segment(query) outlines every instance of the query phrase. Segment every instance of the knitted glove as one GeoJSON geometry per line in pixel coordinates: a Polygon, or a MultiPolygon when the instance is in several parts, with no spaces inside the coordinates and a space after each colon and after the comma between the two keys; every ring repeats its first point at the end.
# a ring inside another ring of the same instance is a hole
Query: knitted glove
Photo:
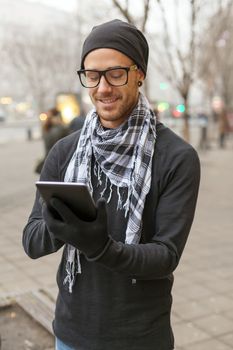
{"type": "Polygon", "coordinates": [[[84,221],[80,219],[58,198],[53,198],[49,201],[52,207],[60,216],[54,215],[54,211],[50,210],[46,204],[43,205],[43,217],[47,226],[49,231],[53,234],[55,238],[73,246],[84,253],[89,258],[97,256],[101,253],[109,240],[107,224],[107,217],[105,200],[101,199],[97,202],[97,218],[93,221],[84,221]]]}

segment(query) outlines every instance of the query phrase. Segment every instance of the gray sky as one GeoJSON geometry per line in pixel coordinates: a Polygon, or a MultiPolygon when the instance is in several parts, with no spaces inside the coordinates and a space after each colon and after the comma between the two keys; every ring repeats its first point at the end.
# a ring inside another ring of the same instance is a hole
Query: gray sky
{"type": "Polygon", "coordinates": [[[57,8],[69,11],[72,11],[74,9],[75,5],[77,2],[77,0],[29,0],[27,1],[34,2],[44,3],[44,4],[53,6],[57,8]]]}

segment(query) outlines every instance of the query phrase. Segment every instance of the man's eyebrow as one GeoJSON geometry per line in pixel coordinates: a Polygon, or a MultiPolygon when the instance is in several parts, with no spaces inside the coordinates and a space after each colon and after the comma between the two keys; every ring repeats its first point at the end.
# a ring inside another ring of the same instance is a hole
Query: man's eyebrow
{"type": "Polygon", "coordinates": [[[123,65],[125,66],[121,65],[123,66],[118,65],[116,66],[111,66],[104,69],[90,68],[85,68],[85,70],[101,71],[103,71],[111,69],[124,68],[128,66],[123,65]]]}

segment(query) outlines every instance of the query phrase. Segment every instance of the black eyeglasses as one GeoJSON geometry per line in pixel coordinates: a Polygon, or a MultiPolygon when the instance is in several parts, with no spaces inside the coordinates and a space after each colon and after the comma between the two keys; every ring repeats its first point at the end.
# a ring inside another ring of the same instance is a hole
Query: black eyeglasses
{"type": "Polygon", "coordinates": [[[94,70],[90,69],[84,70],[86,69],[78,70],[77,75],[78,73],[81,84],[86,88],[94,88],[98,86],[100,82],[102,76],[104,76],[108,84],[112,86],[119,87],[127,84],[128,82],[128,72],[131,71],[135,71],[138,69],[137,65],[133,65],[129,67],[117,67],[111,68],[104,70],[94,70]]]}

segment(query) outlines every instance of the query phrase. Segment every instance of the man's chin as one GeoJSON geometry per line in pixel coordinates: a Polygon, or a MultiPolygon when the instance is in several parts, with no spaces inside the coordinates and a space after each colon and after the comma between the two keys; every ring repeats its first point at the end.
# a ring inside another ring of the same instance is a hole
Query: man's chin
{"type": "Polygon", "coordinates": [[[117,114],[116,108],[113,108],[107,107],[105,108],[97,108],[97,113],[100,117],[104,119],[109,120],[113,119],[113,116],[117,114]]]}
{"type": "Polygon", "coordinates": [[[114,121],[115,117],[114,119],[114,115],[113,113],[99,112],[97,110],[98,117],[99,115],[101,122],[102,120],[106,122],[110,122],[114,121]]]}

